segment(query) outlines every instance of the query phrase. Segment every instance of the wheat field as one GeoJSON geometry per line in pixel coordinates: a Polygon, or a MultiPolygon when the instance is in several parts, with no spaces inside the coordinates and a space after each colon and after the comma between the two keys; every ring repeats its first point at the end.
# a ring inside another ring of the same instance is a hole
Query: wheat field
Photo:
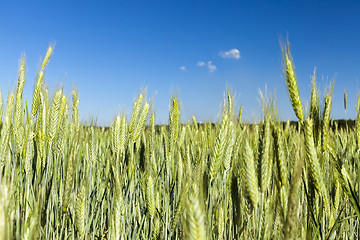
{"type": "MultiPolygon", "coordinates": [[[[242,106],[239,112],[234,112],[234,97],[229,90],[224,101],[219,122],[198,124],[195,117],[184,124],[180,123],[179,99],[173,97],[170,101],[168,125],[155,126],[155,114],[144,92],[140,92],[134,103],[131,116],[116,114],[109,128],[80,125],[78,92],[74,89],[70,98],[61,89],[56,89],[52,95],[44,82],[44,75],[54,47],[49,46],[35,81],[32,101],[29,105],[22,96],[25,83],[25,60],[21,59],[16,89],[6,96],[0,95],[0,239],[242,239],[360,239],[359,221],[360,213],[359,197],[360,187],[360,97],[356,107],[357,115],[354,128],[339,128],[331,118],[333,83],[322,101],[318,92],[315,71],[313,77],[309,112],[304,111],[301,100],[293,62],[288,45],[282,45],[284,74],[291,104],[298,119],[297,125],[280,122],[274,99],[262,95],[262,116],[258,124],[242,123],[242,106]]],[[[347,106],[346,91],[344,97],[344,108],[353,106],[347,106]]]]}

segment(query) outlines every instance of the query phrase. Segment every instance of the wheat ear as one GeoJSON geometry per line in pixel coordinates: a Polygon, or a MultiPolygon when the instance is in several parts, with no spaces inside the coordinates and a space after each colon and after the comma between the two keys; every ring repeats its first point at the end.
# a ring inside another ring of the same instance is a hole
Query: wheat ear
{"type": "Polygon", "coordinates": [[[152,219],[153,219],[155,215],[155,197],[154,186],[154,182],[152,177],[151,174],[149,174],[146,188],[146,203],[148,211],[151,220],[152,219]]]}
{"type": "Polygon", "coordinates": [[[305,136],[306,159],[306,162],[309,170],[310,178],[313,184],[317,191],[323,198],[323,200],[327,213],[330,213],[330,206],[327,191],[324,183],[323,176],[320,165],[320,163],[317,156],[316,149],[314,144],[313,131],[313,124],[312,120],[308,118],[305,122],[305,128],[304,126],[305,136]]]}
{"type": "Polygon", "coordinates": [[[34,118],[38,111],[39,106],[40,102],[40,92],[42,91],[43,83],[44,71],[42,70],[40,70],[39,74],[38,74],[36,83],[33,95],[32,106],[31,115],[32,113],[32,118],[34,118]]]}
{"type": "Polygon", "coordinates": [[[258,175],[261,192],[263,192],[267,189],[271,179],[272,170],[271,166],[270,151],[270,140],[271,135],[270,128],[270,116],[268,113],[265,117],[265,119],[262,130],[260,138],[259,149],[258,173],[258,175]]]}
{"type": "Polygon", "coordinates": [[[138,120],[138,116],[141,108],[143,97],[142,93],[141,95],[140,93],[137,99],[134,104],[133,109],[132,115],[131,118],[128,130],[130,134],[133,134],[134,131],[136,126],[134,125],[136,124],[138,120]]]}
{"type": "Polygon", "coordinates": [[[294,164],[293,174],[291,178],[289,195],[288,196],[288,202],[286,218],[284,226],[284,238],[282,239],[295,239],[294,234],[294,227],[298,219],[296,215],[297,214],[299,197],[299,189],[302,175],[303,161],[301,157],[297,156],[295,160],[295,166],[294,164]]]}
{"type": "Polygon", "coordinates": [[[23,117],[23,112],[22,99],[25,82],[25,60],[24,56],[21,60],[21,63],[19,72],[19,76],[16,90],[15,103],[13,127],[13,131],[15,136],[15,141],[17,146],[18,152],[20,152],[22,148],[23,140],[24,136],[23,117]]]}
{"type": "Polygon", "coordinates": [[[288,92],[293,109],[299,121],[302,122],[304,119],[303,109],[300,96],[297,80],[295,72],[295,68],[292,60],[289,47],[289,43],[287,43],[287,45],[281,47],[282,49],[284,65],[284,70],[286,81],[288,92]]]}
{"type": "Polygon", "coordinates": [[[54,49],[54,45],[50,45],[48,48],[43,61],[42,64],[42,68],[44,69],[48,63],[52,54],[54,49]]]}
{"type": "Polygon", "coordinates": [[[121,185],[119,181],[119,179],[115,179],[115,185],[113,195],[113,204],[112,215],[110,233],[110,238],[113,239],[120,239],[122,233],[121,229],[122,221],[122,217],[124,216],[125,212],[124,201],[122,193],[121,185]]]}
{"type": "Polygon", "coordinates": [[[6,113],[5,111],[4,121],[1,130],[0,142],[1,146],[0,151],[0,167],[4,166],[9,148],[8,146],[10,135],[11,123],[12,115],[14,104],[14,95],[12,91],[7,100],[6,113]]]}
{"type": "Polygon", "coordinates": [[[316,84],[316,69],[315,67],[314,72],[312,78],[312,88],[310,102],[310,116],[313,120],[314,121],[314,125],[313,129],[314,135],[315,144],[317,147],[320,139],[320,137],[319,136],[321,127],[320,126],[320,118],[319,99],[318,92],[316,84]]]}
{"type": "Polygon", "coordinates": [[[62,90],[58,90],[52,100],[50,111],[49,122],[48,127],[49,125],[48,136],[50,144],[52,143],[56,135],[59,123],[60,123],[61,112],[62,98],[62,90]]]}
{"type": "Polygon", "coordinates": [[[328,144],[327,140],[329,132],[330,117],[332,105],[333,85],[334,87],[333,83],[325,97],[325,103],[323,115],[322,124],[322,137],[323,151],[327,150],[328,144]]]}
{"type": "Polygon", "coordinates": [[[85,234],[85,218],[86,204],[85,206],[86,200],[86,190],[85,185],[83,182],[82,184],[77,195],[75,205],[75,224],[80,238],[83,238],[85,234]]]}
{"type": "Polygon", "coordinates": [[[245,184],[248,195],[251,201],[251,203],[253,207],[257,206],[258,200],[259,200],[258,179],[256,175],[255,165],[253,151],[248,141],[246,140],[245,144],[243,160],[244,165],[245,169],[244,174],[245,184]]]}
{"type": "Polygon", "coordinates": [[[77,91],[73,89],[72,92],[72,119],[73,137],[78,135],[80,130],[80,125],[79,108],[79,95],[77,91]]]}
{"type": "Polygon", "coordinates": [[[215,177],[221,165],[221,161],[223,157],[226,145],[226,138],[228,134],[229,125],[229,121],[228,114],[225,112],[223,116],[220,128],[220,130],[216,139],[213,159],[211,160],[210,167],[210,178],[212,181],[215,177]]]}
{"type": "Polygon", "coordinates": [[[344,93],[344,108],[346,111],[347,107],[347,92],[345,88],[344,93]]]}
{"type": "Polygon", "coordinates": [[[287,169],[283,143],[282,134],[279,127],[278,126],[274,126],[273,130],[274,142],[274,147],[276,159],[276,164],[278,171],[279,177],[279,181],[281,186],[285,186],[285,185],[287,181],[287,169]]]}
{"type": "Polygon", "coordinates": [[[206,234],[205,223],[205,219],[202,207],[199,200],[198,196],[195,195],[197,194],[190,194],[190,197],[186,206],[185,225],[185,234],[187,238],[185,239],[194,240],[203,240],[207,239],[206,234]]]}

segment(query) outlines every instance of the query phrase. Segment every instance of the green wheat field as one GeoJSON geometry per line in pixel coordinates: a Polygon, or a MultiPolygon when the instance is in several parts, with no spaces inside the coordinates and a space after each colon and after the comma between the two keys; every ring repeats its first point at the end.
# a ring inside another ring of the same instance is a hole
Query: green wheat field
{"type": "MultiPolygon", "coordinates": [[[[313,76],[309,112],[303,110],[289,45],[284,44],[282,48],[284,74],[290,102],[298,120],[297,124],[284,123],[279,120],[275,100],[262,95],[262,113],[258,124],[242,124],[241,111],[234,113],[234,97],[229,90],[224,101],[219,122],[198,124],[195,116],[185,124],[180,123],[179,98],[170,99],[168,125],[155,126],[155,115],[145,93],[141,92],[134,102],[131,117],[120,114],[115,116],[109,128],[81,125],[79,119],[79,103],[78,92],[73,89],[71,97],[66,96],[62,89],[49,90],[44,82],[44,75],[54,47],[49,46],[35,81],[32,102],[26,102],[23,96],[25,80],[25,59],[21,60],[16,89],[8,94],[7,100],[0,94],[0,239],[234,239],[360,239],[359,219],[360,215],[359,195],[360,189],[360,97],[357,102],[355,126],[338,126],[337,122],[331,120],[333,84],[328,87],[325,97],[321,100],[317,89],[315,72],[313,76]]],[[[348,108],[346,91],[344,97],[344,108],[348,108]]]]}

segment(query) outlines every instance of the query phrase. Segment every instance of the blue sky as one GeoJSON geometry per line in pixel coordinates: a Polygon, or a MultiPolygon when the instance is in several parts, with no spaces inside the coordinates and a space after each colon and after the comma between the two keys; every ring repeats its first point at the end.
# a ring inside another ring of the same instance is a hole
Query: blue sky
{"type": "Polygon", "coordinates": [[[147,88],[147,99],[155,98],[153,109],[156,113],[156,123],[166,123],[168,118],[169,100],[172,95],[178,96],[181,103],[183,122],[195,115],[198,121],[216,121],[224,94],[228,85],[236,94],[236,106],[244,105],[243,117],[249,121],[260,118],[259,89],[264,91],[266,86],[269,93],[276,93],[281,120],[296,119],[287,95],[282,68],[282,61],[279,39],[289,37],[299,83],[301,97],[304,105],[308,105],[311,88],[311,74],[316,66],[318,83],[322,97],[330,82],[336,78],[333,102],[332,118],[355,118],[356,97],[359,91],[360,67],[360,3],[356,1],[168,1],[0,1],[0,87],[4,96],[16,86],[19,58],[25,53],[27,64],[27,81],[25,87],[25,97],[31,101],[35,75],[49,43],[55,43],[55,50],[44,77],[51,91],[62,86],[69,97],[73,87],[78,88],[80,95],[80,114],[83,122],[91,118],[97,118],[99,125],[108,125],[117,112],[131,113],[133,100],[141,90],[147,88]],[[344,112],[343,103],[344,88],[348,93],[348,111],[344,112]]]}

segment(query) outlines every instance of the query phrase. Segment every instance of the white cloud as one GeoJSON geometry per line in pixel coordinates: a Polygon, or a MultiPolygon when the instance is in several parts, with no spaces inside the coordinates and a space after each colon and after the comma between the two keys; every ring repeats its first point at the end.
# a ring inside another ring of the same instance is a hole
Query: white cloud
{"type": "Polygon", "coordinates": [[[211,61],[208,61],[207,66],[209,70],[209,72],[212,72],[217,70],[217,67],[214,65],[213,65],[211,61]]]}
{"type": "Polygon", "coordinates": [[[205,62],[201,61],[198,61],[197,63],[197,67],[198,66],[200,67],[205,66],[205,62]]]}
{"type": "Polygon", "coordinates": [[[220,56],[224,58],[229,58],[240,59],[241,55],[240,57],[240,52],[239,50],[234,48],[235,49],[232,49],[228,51],[222,51],[219,53],[219,57],[220,56]]]}
{"type": "Polygon", "coordinates": [[[186,71],[186,67],[184,66],[180,66],[179,69],[183,71],[186,71]]]}

